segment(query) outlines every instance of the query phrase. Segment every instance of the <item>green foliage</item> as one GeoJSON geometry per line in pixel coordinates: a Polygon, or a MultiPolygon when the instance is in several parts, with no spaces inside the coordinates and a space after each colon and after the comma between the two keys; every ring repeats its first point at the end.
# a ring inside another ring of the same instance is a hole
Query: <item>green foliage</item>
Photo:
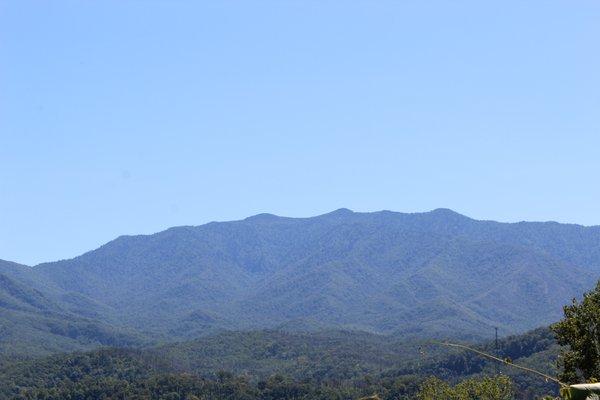
{"type": "Polygon", "coordinates": [[[594,382],[600,380],[600,280],[594,290],[584,294],[583,300],[579,302],[574,298],[572,304],[564,307],[564,318],[550,328],[556,333],[558,343],[568,347],[562,351],[559,361],[562,369],[560,377],[565,383],[577,383],[581,381],[594,382]]]}
{"type": "MultiPolygon", "coordinates": [[[[261,332],[231,332],[187,342],[144,349],[105,349],[89,352],[58,355],[32,360],[6,362],[0,369],[0,399],[23,398],[77,398],[81,399],[110,398],[149,398],[182,398],[193,396],[200,398],[261,399],[354,399],[376,393],[383,400],[414,399],[422,382],[429,376],[435,375],[453,383],[469,378],[479,382],[494,374],[494,367],[478,358],[471,358],[470,353],[459,352],[421,342],[399,341],[394,338],[368,334],[348,332],[292,333],[265,331],[261,332]]],[[[501,351],[511,355],[518,363],[544,369],[545,365],[530,364],[538,355],[554,351],[553,342],[545,343],[548,330],[538,330],[527,334],[500,340],[501,351]]],[[[511,374],[517,399],[530,399],[556,392],[556,386],[540,384],[531,375],[511,374]]],[[[471,387],[464,384],[458,388],[471,387]]]]}
{"type": "Polygon", "coordinates": [[[510,378],[502,375],[492,377],[485,377],[478,379],[473,378],[464,380],[453,386],[437,378],[433,377],[426,380],[422,385],[417,397],[420,400],[512,400],[514,394],[510,378]]]}

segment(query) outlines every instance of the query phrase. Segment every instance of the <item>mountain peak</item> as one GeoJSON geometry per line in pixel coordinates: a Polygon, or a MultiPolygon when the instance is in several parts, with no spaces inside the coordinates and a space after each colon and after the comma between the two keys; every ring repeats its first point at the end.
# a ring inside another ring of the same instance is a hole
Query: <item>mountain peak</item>
{"type": "Polygon", "coordinates": [[[245,218],[246,221],[268,221],[280,218],[282,218],[278,216],[273,214],[267,213],[261,213],[245,218]]]}
{"type": "Polygon", "coordinates": [[[429,214],[433,216],[442,218],[447,219],[451,219],[456,220],[463,219],[467,220],[471,218],[466,216],[447,208],[438,208],[433,210],[425,214],[429,214]]]}
{"type": "Polygon", "coordinates": [[[462,216],[462,215],[448,208],[437,208],[433,210],[432,209],[431,213],[443,215],[458,215],[462,216]]]}
{"type": "Polygon", "coordinates": [[[333,211],[325,214],[322,216],[342,216],[354,214],[355,213],[351,210],[347,208],[340,208],[338,209],[333,211]]]}

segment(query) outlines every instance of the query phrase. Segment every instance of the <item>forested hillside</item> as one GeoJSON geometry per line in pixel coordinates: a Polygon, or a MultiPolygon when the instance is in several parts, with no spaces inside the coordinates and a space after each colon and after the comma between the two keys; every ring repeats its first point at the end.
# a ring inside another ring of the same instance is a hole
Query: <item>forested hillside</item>
{"type": "MultiPolygon", "coordinates": [[[[8,364],[0,368],[0,399],[38,398],[55,399],[78,398],[132,398],[189,399],[194,397],[208,399],[355,399],[362,395],[377,393],[384,399],[413,399],[422,381],[433,374],[451,382],[482,374],[504,373],[513,379],[519,399],[531,399],[537,395],[555,393],[557,388],[551,383],[502,367],[497,371],[495,366],[470,353],[452,351],[428,341],[401,341],[395,338],[356,332],[291,333],[272,331],[233,332],[186,342],[141,350],[105,349],[90,352],[60,355],[8,364]]],[[[523,335],[501,339],[498,355],[512,358],[515,363],[534,367],[553,374],[553,363],[557,350],[553,339],[548,330],[540,329],[523,335]]],[[[493,343],[488,343],[480,347],[493,352],[493,343]]]]}
{"type": "Polygon", "coordinates": [[[32,268],[0,260],[0,355],[21,356],[50,353],[61,351],[89,349],[103,345],[126,346],[142,343],[142,337],[131,329],[118,328],[113,320],[107,318],[106,308],[74,292],[67,292],[40,278],[32,268]]]}

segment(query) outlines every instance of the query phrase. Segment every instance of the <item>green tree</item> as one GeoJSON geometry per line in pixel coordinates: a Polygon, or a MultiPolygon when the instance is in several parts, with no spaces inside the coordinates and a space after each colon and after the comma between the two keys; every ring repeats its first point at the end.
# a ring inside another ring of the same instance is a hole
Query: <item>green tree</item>
{"type": "Polygon", "coordinates": [[[509,400],[513,399],[513,394],[512,381],[506,376],[501,375],[493,377],[484,377],[479,379],[473,378],[464,380],[453,387],[446,382],[434,377],[428,379],[424,381],[418,394],[418,400],[509,400]]]}
{"type": "Polygon", "coordinates": [[[574,298],[572,304],[564,307],[564,318],[550,327],[556,335],[559,344],[566,347],[562,352],[558,362],[561,370],[560,379],[566,383],[577,383],[582,381],[591,382],[597,381],[600,377],[600,280],[594,290],[584,294],[583,300],[579,302],[574,298]]]}

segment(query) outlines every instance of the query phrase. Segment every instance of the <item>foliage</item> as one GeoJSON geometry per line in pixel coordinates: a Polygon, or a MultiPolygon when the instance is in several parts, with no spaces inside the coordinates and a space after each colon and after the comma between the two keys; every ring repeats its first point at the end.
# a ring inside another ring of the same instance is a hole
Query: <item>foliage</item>
{"type": "MultiPolygon", "coordinates": [[[[429,376],[436,375],[453,384],[468,378],[485,382],[485,376],[494,376],[494,367],[468,353],[454,351],[422,342],[400,341],[394,338],[355,332],[290,333],[271,331],[255,332],[231,332],[187,342],[144,349],[109,349],[56,355],[30,360],[6,362],[0,369],[0,399],[20,398],[75,398],[79,399],[126,396],[125,398],[159,398],[177,393],[181,398],[192,395],[199,398],[264,399],[351,399],[376,394],[383,400],[414,399],[422,382],[429,376]]],[[[530,364],[540,355],[555,351],[553,342],[547,342],[548,330],[536,330],[528,334],[502,339],[499,350],[511,355],[516,362],[544,370],[546,364],[530,364]]],[[[556,387],[538,383],[535,377],[516,373],[512,376],[517,399],[530,399],[556,392],[556,387]]]]}
{"type": "Polygon", "coordinates": [[[584,294],[583,300],[579,302],[574,298],[572,304],[564,307],[564,318],[550,328],[556,333],[558,343],[568,347],[562,351],[559,361],[562,369],[560,377],[565,383],[577,383],[583,380],[587,382],[592,382],[600,380],[600,280],[594,290],[584,294]]]}
{"type": "Polygon", "coordinates": [[[511,379],[502,375],[491,377],[485,377],[478,379],[473,378],[464,380],[454,386],[434,377],[429,378],[423,383],[417,396],[419,400],[511,400],[514,396],[511,379]]]}

